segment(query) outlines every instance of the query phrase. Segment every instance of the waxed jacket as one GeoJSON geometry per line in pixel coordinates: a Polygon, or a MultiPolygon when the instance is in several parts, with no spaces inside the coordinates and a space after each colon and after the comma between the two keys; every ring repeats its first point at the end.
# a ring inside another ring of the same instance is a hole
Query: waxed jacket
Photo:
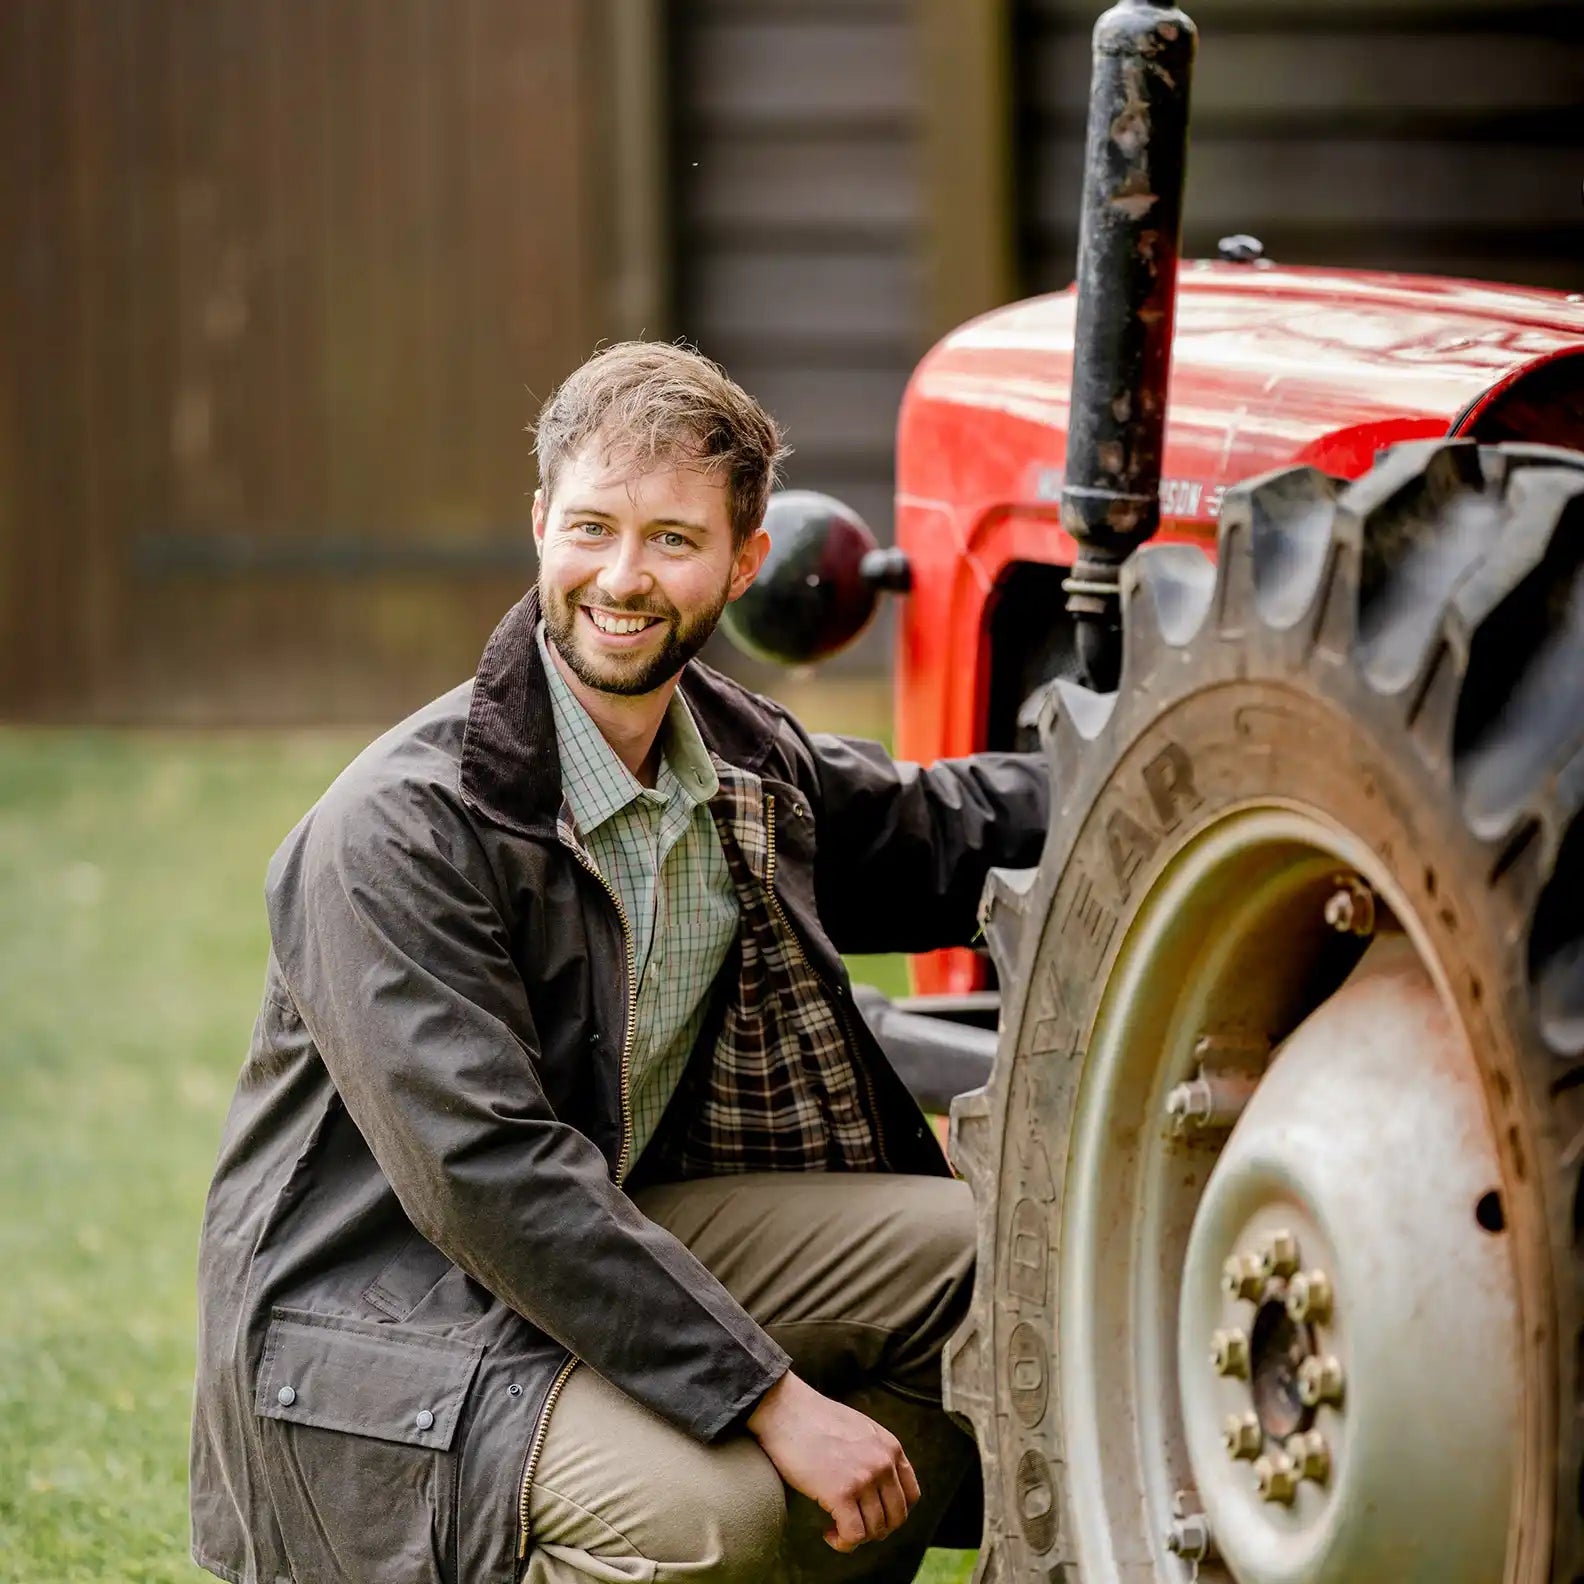
{"type": "MultiPolygon", "coordinates": [[[[560,1381],[579,1359],[693,1437],[729,1434],[786,1367],[787,1357],[683,1246],[640,1214],[614,1176],[625,1145],[620,1062],[627,1006],[622,929],[610,893],[567,844],[551,707],[536,643],[537,599],[531,592],[498,626],[475,675],[366,748],[289,835],[269,865],[265,894],[272,942],[263,1001],[225,1128],[200,1240],[198,1361],[190,1478],[193,1558],[237,1584],[509,1584],[527,1549],[527,1488],[560,1381]]],[[[925,1121],[857,1016],[839,952],[927,950],[970,940],[988,867],[1037,862],[1049,806],[1046,770],[1033,756],[984,755],[927,768],[895,764],[875,745],[807,733],[781,708],[694,661],[680,685],[712,755],[757,777],[784,814],[773,898],[824,994],[840,1007],[889,1170],[939,1174],[947,1169],[925,1121]]]]}

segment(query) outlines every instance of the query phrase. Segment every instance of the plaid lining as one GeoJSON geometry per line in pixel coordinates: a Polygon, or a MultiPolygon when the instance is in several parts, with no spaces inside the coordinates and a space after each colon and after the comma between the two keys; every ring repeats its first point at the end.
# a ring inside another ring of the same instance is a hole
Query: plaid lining
{"type": "Polygon", "coordinates": [[[875,1125],[866,1106],[858,1061],[827,993],[806,960],[779,908],[772,904],[767,813],[759,778],[715,759],[721,790],[709,804],[740,904],[739,970],[708,1065],[690,1080],[652,1149],[660,1173],[678,1178],[760,1171],[873,1171],[885,1168],[875,1125]]]}

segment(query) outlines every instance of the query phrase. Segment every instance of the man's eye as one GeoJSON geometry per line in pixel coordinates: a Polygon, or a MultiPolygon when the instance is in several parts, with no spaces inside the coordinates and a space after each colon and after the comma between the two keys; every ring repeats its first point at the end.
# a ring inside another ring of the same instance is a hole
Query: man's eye
{"type": "Polygon", "coordinates": [[[591,536],[603,535],[609,531],[607,525],[592,521],[582,521],[573,525],[575,532],[591,536]]]}
{"type": "Polygon", "coordinates": [[[692,544],[685,534],[674,531],[667,531],[661,535],[661,541],[668,548],[687,548],[692,544]]]}

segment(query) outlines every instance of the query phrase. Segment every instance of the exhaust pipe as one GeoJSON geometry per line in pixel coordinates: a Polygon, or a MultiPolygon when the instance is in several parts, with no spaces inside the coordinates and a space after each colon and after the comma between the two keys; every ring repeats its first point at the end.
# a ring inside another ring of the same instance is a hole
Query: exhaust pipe
{"type": "Polygon", "coordinates": [[[1158,530],[1163,434],[1178,273],[1190,82],[1197,34],[1185,12],[1156,0],[1120,0],[1096,22],[1077,273],[1077,300],[1068,443],[1060,518],[1079,550],[1065,589],[1076,628],[1076,646],[1086,685],[1107,692],[1117,687],[1121,658],[1119,572],[1122,561],[1158,530]]]}

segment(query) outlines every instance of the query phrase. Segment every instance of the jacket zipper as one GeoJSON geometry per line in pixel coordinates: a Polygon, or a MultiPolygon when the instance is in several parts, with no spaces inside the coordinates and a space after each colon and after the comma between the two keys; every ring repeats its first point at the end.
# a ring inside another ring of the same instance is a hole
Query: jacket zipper
{"type": "Polygon", "coordinates": [[[524,1464],[519,1497],[519,1538],[517,1558],[520,1563],[526,1556],[531,1536],[530,1511],[531,1490],[548,1433],[551,1414],[568,1378],[579,1362],[575,1356],[569,1356],[553,1379],[540,1413],[524,1464]]]}
{"type": "Polygon", "coordinates": [[[626,1175],[631,1140],[630,1057],[636,1019],[638,992],[634,946],[628,917],[618,893],[590,858],[574,845],[572,849],[580,864],[600,883],[609,896],[617,912],[623,937],[626,973],[626,1013],[619,1067],[621,1138],[615,1177],[619,1185],[626,1175]]]}
{"type": "Polygon", "coordinates": [[[781,923],[800,961],[822,987],[833,1003],[868,1099],[870,1115],[873,1120],[881,1164],[889,1165],[882,1117],[871,1077],[847,1015],[845,1000],[812,963],[803,949],[800,939],[774,890],[776,859],[776,823],[774,794],[766,793],[767,841],[766,873],[764,887],[768,901],[781,923]]]}
{"type": "MultiPolygon", "coordinates": [[[[615,907],[621,927],[624,949],[626,977],[626,1012],[619,1068],[621,1138],[615,1177],[618,1185],[626,1175],[631,1139],[630,1055],[636,1020],[637,990],[635,955],[629,920],[619,895],[594,862],[575,844],[567,843],[580,864],[601,884],[615,907]]],[[[553,1411],[566,1381],[579,1362],[573,1355],[561,1367],[552,1382],[539,1416],[525,1461],[519,1492],[519,1562],[526,1556],[531,1536],[530,1511],[531,1492],[553,1411]]]]}

